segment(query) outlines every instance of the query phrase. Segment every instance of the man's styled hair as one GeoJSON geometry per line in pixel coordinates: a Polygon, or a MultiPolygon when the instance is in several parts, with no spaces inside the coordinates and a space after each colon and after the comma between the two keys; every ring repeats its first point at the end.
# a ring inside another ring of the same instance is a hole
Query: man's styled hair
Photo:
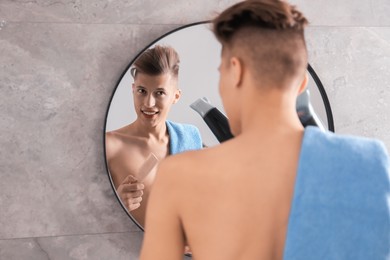
{"type": "Polygon", "coordinates": [[[230,7],[220,14],[212,21],[214,34],[223,46],[223,50],[242,59],[254,76],[258,80],[266,86],[274,86],[284,87],[289,84],[291,80],[304,75],[307,65],[307,52],[304,37],[304,28],[308,22],[301,12],[286,2],[278,0],[246,0],[230,7]]]}
{"type": "Polygon", "coordinates": [[[179,65],[180,59],[178,54],[173,47],[157,45],[153,48],[148,49],[139,56],[134,63],[130,71],[134,79],[135,79],[138,73],[143,73],[148,75],[155,76],[168,73],[172,75],[174,79],[178,78],[179,69],[179,65]]]}

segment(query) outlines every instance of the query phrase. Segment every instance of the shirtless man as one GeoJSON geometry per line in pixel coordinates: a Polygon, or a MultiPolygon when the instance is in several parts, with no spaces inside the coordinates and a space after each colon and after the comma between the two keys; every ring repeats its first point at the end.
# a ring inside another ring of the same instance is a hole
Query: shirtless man
{"type": "Polygon", "coordinates": [[[167,158],[160,164],[148,206],[146,218],[146,230],[141,255],[141,260],[158,259],[182,259],[183,247],[186,242],[190,246],[194,259],[232,260],[275,259],[379,259],[368,257],[347,257],[357,253],[367,252],[383,254],[389,244],[389,210],[386,206],[386,194],[389,190],[388,162],[382,145],[371,141],[362,141],[360,147],[374,147],[379,156],[364,157],[367,153],[361,153],[351,147],[352,138],[340,138],[312,127],[304,129],[296,113],[296,98],[305,88],[307,81],[307,53],[304,40],[303,29],[307,22],[301,13],[287,3],[275,0],[247,0],[228,8],[213,21],[214,31],[222,46],[219,90],[234,138],[218,146],[167,158]],[[362,187],[373,178],[372,191],[364,194],[377,194],[365,204],[366,197],[356,197],[362,209],[348,208],[350,197],[359,196],[360,191],[343,179],[345,175],[352,180],[360,179],[362,187]],[[310,179],[320,170],[319,177],[333,176],[336,181],[334,185],[319,181],[319,185],[305,187],[313,193],[304,193],[304,177],[310,179]],[[374,236],[366,237],[359,224],[373,226],[374,236]],[[334,161],[334,156],[344,158],[342,153],[337,153],[344,148],[352,160],[334,161]],[[348,165],[366,161],[367,167],[353,169],[348,165]],[[371,168],[376,166],[378,171],[369,178],[365,178],[371,168]],[[320,166],[308,159],[312,155],[317,156],[320,166]],[[293,199],[296,207],[289,219],[293,199]],[[328,198],[333,194],[345,192],[333,199],[328,198]],[[360,248],[351,248],[358,239],[360,248]],[[314,199],[316,207],[306,205],[314,199]],[[318,147],[313,144],[319,139],[322,143],[318,147]],[[377,213],[375,203],[381,203],[377,213]],[[333,207],[345,207],[336,212],[333,207]],[[357,228],[356,233],[350,232],[350,228],[357,228]],[[322,194],[323,184],[328,190],[322,194]],[[334,186],[339,188],[328,193],[334,186]],[[324,201],[316,198],[324,196],[324,201]],[[290,221],[294,226],[290,231],[290,221]],[[321,224],[314,221],[326,221],[321,224]],[[296,181],[299,189],[295,190],[296,181]],[[366,217],[362,218],[363,211],[366,217]]]}
{"type": "Polygon", "coordinates": [[[133,123],[119,129],[106,133],[106,152],[109,170],[118,194],[123,203],[138,223],[143,227],[145,211],[151,185],[154,181],[156,166],[151,170],[143,180],[139,179],[140,169],[152,153],[159,160],[172,153],[181,152],[177,150],[173,151],[168,127],[173,131],[183,131],[184,138],[194,138],[198,140],[186,147],[181,147],[182,150],[199,149],[201,145],[199,131],[193,126],[175,123],[166,120],[172,105],[179,101],[181,93],[178,87],[179,56],[172,47],[156,46],[144,52],[135,62],[131,71],[135,81],[132,86],[134,105],[137,117],[133,123]]]}

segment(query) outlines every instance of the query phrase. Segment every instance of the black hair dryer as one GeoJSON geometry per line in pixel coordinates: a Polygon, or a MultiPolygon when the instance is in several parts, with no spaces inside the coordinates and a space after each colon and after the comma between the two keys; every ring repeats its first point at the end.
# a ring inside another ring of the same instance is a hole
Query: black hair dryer
{"type": "Polygon", "coordinates": [[[230,139],[233,138],[229,125],[227,117],[222,113],[215,107],[211,105],[207,98],[203,97],[205,98],[200,98],[190,105],[190,107],[200,114],[204,120],[219,142],[221,143],[230,139]]]}
{"type": "Polygon", "coordinates": [[[310,93],[308,89],[306,88],[298,97],[296,103],[296,108],[298,115],[299,118],[303,126],[305,127],[310,125],[319,127],[321,130],[325,131],[325,128],[323,124],[314,111],[314,110],[310,102],[310,93]]]}
{"type": "MultiPolygon", "coordinates": [[[[227,117],[222,113],[215,107],[211,105],[207,98],[203,97],[204,98],[200,98],[190,105],[190,107],[199,113],[209,127],[220,143],[221,143],[230,139],[233,138],[233,134],[231,133],[227,117]]],[[[316,114],[310,102],[310,94],[308,89],[304,89],[306,90],[298,96],[296,104],[296,108],[299,119],[304,127],[311,125],[319,127],[321,130],[326,131],[321,121],[316,114]]]]}

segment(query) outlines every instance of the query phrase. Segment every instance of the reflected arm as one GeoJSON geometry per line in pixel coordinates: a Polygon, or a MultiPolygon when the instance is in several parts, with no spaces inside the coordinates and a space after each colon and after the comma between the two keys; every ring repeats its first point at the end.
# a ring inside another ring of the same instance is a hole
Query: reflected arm
{"type": "Polygon", "coordinates": [[[183,259],[185,243],[184,235],[178,211],[177,191],[176,187],[180,187],[180,185],[175,177],[175,171],[172,163],[167,163],[171,160],[165,160],[160,164],[156,179],[152,189],[147,208],[146,218],[145,233],[141,254],[141,260],[170,259],[168,260],[183,259]]]}
{"type": "Polygon", "coordinates": [[[114,184],[116,190],[119,186],[121,183],[119,179],[118,181],[118,177],[115,173],[112,168],[112,161],[119,151],[121,146],[121,142],[115,136],[114,132],[107,132],[105,138],[105,153],[108,166],[110,174],[114,184]]]}

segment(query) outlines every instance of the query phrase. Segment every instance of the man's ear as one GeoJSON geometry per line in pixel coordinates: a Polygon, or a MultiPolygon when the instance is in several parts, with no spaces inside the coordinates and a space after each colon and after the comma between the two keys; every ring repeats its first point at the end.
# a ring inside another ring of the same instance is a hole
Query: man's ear
{"type": "Polygon", "coordinates": [[[305,74],[300,84],[298,91],[298,95],[299,95],[306,89],[308,82],[308,74],[306,71],[305,74]]]}
{"type": "Polygon", "coordinates": [[[238,58],[234,56],[230,58],[230,63],[232,75],[232,83],[233,83],[235,87],[240,87],[242,83],[243,75],[243,66],[242,61],[238,58]]]}
{"type": "Polygon", "coordinates": [[[181,90],[180,89],[176,89],[174,96],[173,104],[176,104],[179,100],[181,96],[181,90]]]}

